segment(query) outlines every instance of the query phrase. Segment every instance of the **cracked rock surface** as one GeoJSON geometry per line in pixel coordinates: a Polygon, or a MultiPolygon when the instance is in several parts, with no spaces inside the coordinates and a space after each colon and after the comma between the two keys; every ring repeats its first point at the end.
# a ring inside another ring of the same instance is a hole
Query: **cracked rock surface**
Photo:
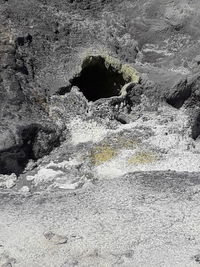
{"type": "Polygon", "coordinates": [[[200,38],[200,4],[198,0],[139,0],[114,1],[100,0],[57,0],[0,0],[0,267],[69,267],[75,266],[86,267],[179,266],[191,267],[200,265],[200,197],[200,50],[199,46],[200,38]]]}

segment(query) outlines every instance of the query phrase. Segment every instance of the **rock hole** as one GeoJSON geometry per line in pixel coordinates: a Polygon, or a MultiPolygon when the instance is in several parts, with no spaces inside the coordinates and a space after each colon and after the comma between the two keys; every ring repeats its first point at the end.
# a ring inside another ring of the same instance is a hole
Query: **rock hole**
{"type": "Polygon", "coordinates": [[[105,58],[98,56],[91,56],[86,58],[83,63],[81,72],[73,78],[70,82],[72,86],[77,86],[82,92],[89,101],[95,101],[101,98],[108,98],[114,96],[119,96],[121,88],[128,82],[123,78],[123,74],[119,72],[118,68],[115,68],[106,62],[105,58]]]}
{"type": "Polygon", "coordinates": [[[32,42],[33,37],[29,34],[25,37],[24,36],[18,37],[17,36],[16,42],[17,46],[24,46],[27,42],[29,46],[32,42]]]}
{"type": "Polygon", "coordinates": [[[52,149],[60,144],[59,139],[55,132],[55,131],[49,129],[43,128],[40,125],[34,124],[28,126],[20,128],[18,135],[21,141],[19,145],[14,146],[6,150],[0,151],[0,174],[4,174],[9,175],[14,173],[18,176],[23,172],[26,166],[30,159],[37,160],[45,155],[49,154],[52,149]]]}
{"type": "Polygon", "coordinates": [[[18,37],[16,41],[17,45],[19,46],[23,46],[25,43],[25,38],[23,37],[18,37]]]}
{"type": "Polygon", "coordinates": [[[19,72],[21,72],[23,74],[28,75],[29,73],[27,68],[25,67],[27,66],[22,65],[24,66],[17,66],[16,70],[19,72]]]}

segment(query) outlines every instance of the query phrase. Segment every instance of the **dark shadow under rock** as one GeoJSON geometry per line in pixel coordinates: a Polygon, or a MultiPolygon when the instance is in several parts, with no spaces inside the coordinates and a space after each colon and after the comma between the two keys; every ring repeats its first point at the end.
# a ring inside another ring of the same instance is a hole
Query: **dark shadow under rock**
{"type": "Polygon", "coordinates": [[[183,80],[182,80],[177,84],[173,87],[169,94],[166,98],[166,102],[175,108],[177,108],[177,109],[181,108],[185,101],[191,96],[192,92],[192,87],[189,83],[188,85],[187,79],[183,80]]]}
{"type": "Polygon", "coordinates": [[[199,136],[200,134],[200,113],[196,115],[193,120],[192,131],[192,137],[195,141],[199,136]]]}
{"type": "Polygon", "coordinates": [[[64,86],[59,88],[55,93],[55,95],[65,95],[65,94],[70,92],[72,87],[73,86],[67,85],[69,86],[64,86]]]}
{"type": "Polygon", "coordinates": [[[20,144],[5,150],[0,151],[0,174],[7,174],[16,173],[14,174],[19,175],[22,173],[30,159],[36,160],[44,156],[49,154],[54,147],[59,146],[60,142],[59,137],[55,130],[46,128],[41,126],[37,124],[31,124],[31,125],[18,128],[18,136],[20,139],[20,144]]]}

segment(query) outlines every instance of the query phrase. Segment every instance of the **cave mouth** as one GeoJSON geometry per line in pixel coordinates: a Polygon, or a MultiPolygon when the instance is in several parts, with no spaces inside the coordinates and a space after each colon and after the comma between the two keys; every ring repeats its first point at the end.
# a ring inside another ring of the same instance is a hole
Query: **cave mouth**
{"type": "Polygon", "coordinates": [[[72,86],[77,86],[84,95],[89,101],[95,101],[102,98],[108,98],[114,96],[119,96],[122,88],[127,82],[124,78],[122,73],[116,68],[109,64],[104,57],[100,56],[90,56],[83,61],[82,68],[81,72],[72,79],[71,78],[70,82],[72,86]]]}

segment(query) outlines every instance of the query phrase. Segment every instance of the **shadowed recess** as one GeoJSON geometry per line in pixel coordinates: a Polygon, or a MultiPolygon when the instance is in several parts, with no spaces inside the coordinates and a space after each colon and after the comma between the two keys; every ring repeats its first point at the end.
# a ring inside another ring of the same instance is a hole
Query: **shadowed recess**
{"type": "Polygon", "coordinates": [[[192,127],[192,137],[195,141],[200,135],[200,114],[198,114],[194,119],[192,127]]]}
{"type": "Polygon", "coordinates": [[[18,135],[21,141],[19,145],[14,146],[6,150],[0,151],[0,174],[5,174],[9,175],[13,173],[20,175],[24,170],[30,159],[36,160],[50,153],[52,149],[60,144],[58,137],[53,130],[44,128],[39,125],[35,124],[31,124],[31,125],[19,128],[18,135]]]}
{"type": "Polygon", "coordinates": [[[107,98],[120,95],[120,91],[124,84],[128,82],[123,78],[123,74],[119,72],[119,70],[110,65],[106,63],[106,61],[103,57],[99,56],[91,56],[86,58],[83,63],[81,72],[70,81],[71,84],[78,87],[89,101],[95,101],[101,98],[107,98]]]}
{"type": "Polygon", "coordinates": [[[192,92],[192,85],[188,84],[187,79],[184,80],[180,82],[175,86],[174,91],[172,94],[167,97],[166,102],[170,105],[178,109],[182,107],[182,106],[189,97],[191,96],[192,92]]]}

